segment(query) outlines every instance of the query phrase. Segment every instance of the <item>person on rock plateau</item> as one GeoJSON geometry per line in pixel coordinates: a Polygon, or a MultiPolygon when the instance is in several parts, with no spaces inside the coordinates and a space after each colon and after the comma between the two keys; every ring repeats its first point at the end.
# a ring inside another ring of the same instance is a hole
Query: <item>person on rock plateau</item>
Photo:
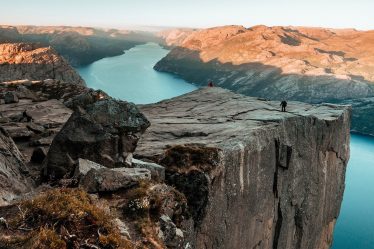
{"type": "Polygon", "coordinates": [[[209,81],[208,83],[208,87],[213,87],[214,85],[212,81],[209,81]]]}
{"type": "Polygon", "coordinates": [[[281,100],[280,107],[281,105],[281,110],[282,112],[286,112],[286,109],[287,103],[284,99],[282,102],[281,100]]]}

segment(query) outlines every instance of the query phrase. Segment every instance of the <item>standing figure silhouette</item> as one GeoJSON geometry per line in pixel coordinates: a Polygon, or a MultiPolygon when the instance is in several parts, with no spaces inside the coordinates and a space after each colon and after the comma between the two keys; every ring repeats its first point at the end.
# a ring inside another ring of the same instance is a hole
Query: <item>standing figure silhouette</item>
{"type": "Polygon", "coordinates": [[[283,101],[281,101],[280,107],[281,105],[281,110],[282,112],[286,112],[286,109],[287,103],[284,99],[283,101]]]}

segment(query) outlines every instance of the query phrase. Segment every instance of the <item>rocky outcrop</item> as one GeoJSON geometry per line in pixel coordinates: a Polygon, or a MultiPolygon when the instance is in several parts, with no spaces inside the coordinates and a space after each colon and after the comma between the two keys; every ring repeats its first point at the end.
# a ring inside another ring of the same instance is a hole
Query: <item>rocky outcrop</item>
{"type": "Polygon", "coordinates": [[[116,168],[112,169],[103,167],[99,169],[91,169],[82,179],[80,185],[84,189],[89,193],[106,192],[112,192],[117,191],[123,189],[127,189],[133,186],[137,185],[140,180],[151,180],[151,175],[150,171],[146,169],[134,168],[116,168]]]}
{"type": "MultiPolygon", "coordinates": [[[[280,112],[279,103],[238,95],[219,88],[205,88],[177,98],[150,105],[140,107],[152,124],[140,140],[135,154],[137,158],[151,159],[166,168],[166,182],[185,194],[188,202],[189,211],[194,221],[193,235],[187,245],[194,248],[330,248],[334,225],[339,214],[344,188],[345,171],[349,156],[350,109],[346,106],[322,105],[313,106],[298,102],[290,102],[286,112],[280,112]]],[[[164,222],[164,230],[174,230],[164,222]]]]}
{"type": "Polygon", "coordinates": [[[75,70],[60,56],[50,47],[42,47],[39,45],[34,44],[18,43],[10,44],[12,43],[7,43],[3,44],[0,44],[0,82],[26,79],[33,80],[55,79],[82,85],[85,84],[83,80],[75,70]]]}
{"type": "Polygon", "coordinates": [[[31,186],[31,182],[28,181],[25,176],[25,173],[27,173],[27,169],[24,163],[24,160],[22,155],[15,144],[11,138],[3,128],[0,128],[0,206],[4,205],[23,194],[30,191],[31,186]]]}
{"type": "MultiPolygon", "coordinates": [[[[0,104],[0,112],[2,115],[0,122],[1,127],[14,139],[25,158],[26,163],[30,161],[35,148],[42,146],[41,147],[47,150],[49,147],[54,137],[71,115],[72,111],[63,104],[62,102],[55,99],[50,99],[35,97],[40,95],[31,93],[30,98],[21,97],[19,103],[5,104],[0,104]]],[[[0,89],[7,91],[9,89],[0,87],[0,89]]],[[[27,91],[21,91],[24,93],[27,91]]]]}
{"type": "Polygon", "coordinates": [[[47,159],[45,176],[59,179],[65,176],[70,177],[74,170],[75,161],[80,158],[87,159],[111,168],[127,165],[131,165],[132,153],[134,151],[140,136],[150,124],[143,114],[139,112],[137,108],[134,104],[112,99],[97,99],[96,102],[78,109],[74,112],[61,130],[54,139],[48,153],[47,159]]]}

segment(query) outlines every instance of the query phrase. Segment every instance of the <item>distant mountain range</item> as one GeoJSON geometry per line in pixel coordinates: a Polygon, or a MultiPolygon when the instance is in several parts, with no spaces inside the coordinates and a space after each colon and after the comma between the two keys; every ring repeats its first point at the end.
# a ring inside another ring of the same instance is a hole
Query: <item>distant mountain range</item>
{"type": "Polygon", "coordinates": [[[100,29],[88,27],[49,26],[3,26],[0,26],[0,43],[28,42],[39,43],[44,46],[51,46],[55,49],[74,66],[79,66],[86,65],[105,57],[120,55],[126,50],[136,45],[145,43],[151,41],[160,42],[160,38],[156,37],[153,33],[140,31],[134,31],[111,29],[100,29]]]}

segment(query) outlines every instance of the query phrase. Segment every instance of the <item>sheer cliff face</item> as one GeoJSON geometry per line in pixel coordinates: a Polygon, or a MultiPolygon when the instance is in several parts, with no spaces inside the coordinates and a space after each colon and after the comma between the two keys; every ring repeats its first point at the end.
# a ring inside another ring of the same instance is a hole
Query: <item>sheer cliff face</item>
{"type": "Polygon", "coordinates": [[[38,45],[33,44],[17,43],[12,44],[8,43],[0,44],[0,82],[11,81],[24,79],[35,80],[54,79],[81,85],[85,85],[84,81],[74,69],[60,56],[50,47],[41,47],[38,45]]]}
{"type": "Polygon", "coordinates": [[[328,100],[374,96],[373,84],[374,80],[374,54],[373,49],[374,31],[339,30],[316,28],[290,27],[274,27],[258,26],[247,29],[241,26],[227,26],[202,30],[194,32],[184,39],[181,45],[173,50],[154,67],[158,70],[174,73],[188,80],[196,83],[205,85],[208,80],[212,80],[218,85],[248,95],[279,99],[283,98],[306,101],[314,103],[328,100]]]}
{"type": "Polygon", "coordinates": [[[285,113],[279,111],[279,102],[263,101],[235,94],[218,88],[207,88],[173,99],[140,107],[152,124],[139,143],[135,156],[154,159],[166,167],[166,181],[186,195],[195,226],[191,236],[191,245],[198,248],[328,248],[331,244],[334,225],[339,214],[344,188],[345,171],[349,156],[350,108],[343,106],[322,105],[314,106],[297,102],[290,102],[285,113]]]}

